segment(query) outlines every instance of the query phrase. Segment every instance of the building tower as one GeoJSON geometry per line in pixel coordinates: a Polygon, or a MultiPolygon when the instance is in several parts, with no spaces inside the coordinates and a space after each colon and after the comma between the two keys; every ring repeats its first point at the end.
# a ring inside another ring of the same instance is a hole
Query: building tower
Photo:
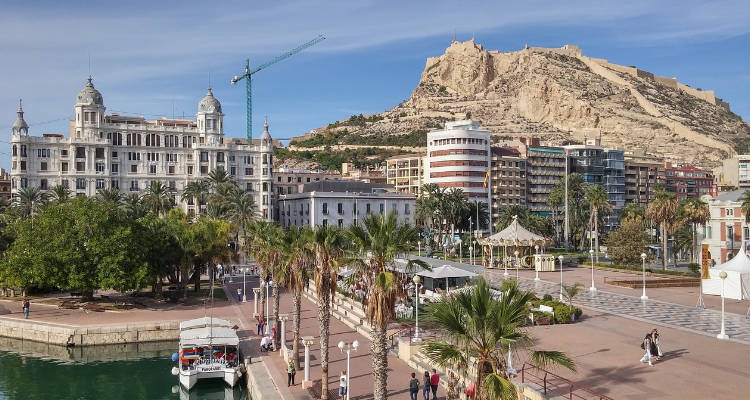
{"type": "Polygon", "coordinates": [[[89,76],[85,87],[79,91],[76,98],[75,111],[76,116],[75,123],[75,139],[80,139],[97,137],[102,138],[102,126],[106,109],[103,103],[103,99],[101,94],[93,85],[91,76],[89,76]]]}
{"type": "Polygon", "coordinates": [[[24,119],[24,112],[22,108],[22,101],[23,100],[19,99],[19,107],[17,111],[17,118],[12,127],[12,135],[21,135],[28,136],[28,125],[24,119]]]}
{"type": "Polygon", "coordinates": [[[206,143],[212,144],[216,143],[220,143],[220,139],[223,135],[223,114],[220,102],[214,96],[210,87],[209,87],[206,94],[199,103],[198,110],[196,115],[199,133],[206,135],[206,143]]]}

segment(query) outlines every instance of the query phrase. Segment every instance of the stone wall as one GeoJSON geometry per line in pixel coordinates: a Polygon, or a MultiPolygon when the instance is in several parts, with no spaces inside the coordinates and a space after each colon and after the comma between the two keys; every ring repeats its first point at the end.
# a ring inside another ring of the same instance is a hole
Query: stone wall
{"type": "Polygon", "coordinates": [[[84,327],[45,323],[4,317],[0,317],[0,336],[5,337],[64,346],[91,346],[109,344],[137,343],[179,340],[179,325],[177,321],[101,326],[84,327]]]}

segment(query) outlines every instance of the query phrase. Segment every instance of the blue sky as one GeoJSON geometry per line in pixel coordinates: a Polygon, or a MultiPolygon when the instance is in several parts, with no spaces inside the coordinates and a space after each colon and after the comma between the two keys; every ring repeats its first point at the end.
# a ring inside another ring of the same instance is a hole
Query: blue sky
{"type": "Polygon", "coordinates": [[[0,88],[0,110],[4,110],[5,133],[0,139],[0,166],[9,166],[7,143],[19,96],[23,99],[31,134],[67,133],[76,93],[84,85],[89,69],[109,111],[149,117],[193,115],[210,81],[215,94],[223,104],[227,136],[245,136],[244,86],[231,87],[230,78],[241,71],[246,57],[254,66],[322,33],[328,39],[301,53],[256,74],[254,81],[254,132],[260,132],[264,115],[268,116],[273,137],[288,138],[353,114],[381,112],[408,98],[418,81],[427,57],[442,55],[456,31],[457,40],[474,38],[486,48],[512,52],[528,45],[554,47],[577,43],[586,55],[637,67],[704,89],[712,89],[746,120],[750,118],[750,17],[750,1],[573,1],[480,2],[476,1],[136,1],[121,2],[33,1],[4,4],[0,20],[0,88]]]}

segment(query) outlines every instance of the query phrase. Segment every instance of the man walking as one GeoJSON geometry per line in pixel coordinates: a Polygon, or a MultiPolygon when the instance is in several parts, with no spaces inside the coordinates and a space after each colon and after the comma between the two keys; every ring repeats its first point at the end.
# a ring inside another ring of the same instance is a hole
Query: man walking
{"type": "Polygon", "coordinates": [[[243,289],[239,288],[237,290],[237,298],[238,302],[241,302],[242,300],[242,290],[243,289]]]}
{"type": "Polygon", "coordinates": [[[439,377],[436,371],[436,369],[432,369],[432,373],[430,377],[430,384],[433,397],[433,400],[437,400],[437,396],[436,395],[439,383],[439,377]]]}
{"type": "Polygon", "coordinates": [[[23,312],[25,319],[28,319],[30,310],[30,304],[29,300],[25,298],[23,301],[22,306],[23,312]]]}

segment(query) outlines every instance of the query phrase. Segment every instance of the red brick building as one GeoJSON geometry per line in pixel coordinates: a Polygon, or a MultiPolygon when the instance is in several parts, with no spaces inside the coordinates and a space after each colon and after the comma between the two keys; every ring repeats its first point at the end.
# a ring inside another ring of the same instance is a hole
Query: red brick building
{"type": "Polygon", "coordinates": [[[665,190],[675,194],[679,200],[684,200],[688,198],[699,198],[704,195],[708,194],[714,196],[716,195],[713,183],[713,176],[710,171],[697,168],[691,165],[686,165],[674,166],[668,162],[664,162],[664,168],[659,170],[658,182],[663,185],[665,190]]]}

